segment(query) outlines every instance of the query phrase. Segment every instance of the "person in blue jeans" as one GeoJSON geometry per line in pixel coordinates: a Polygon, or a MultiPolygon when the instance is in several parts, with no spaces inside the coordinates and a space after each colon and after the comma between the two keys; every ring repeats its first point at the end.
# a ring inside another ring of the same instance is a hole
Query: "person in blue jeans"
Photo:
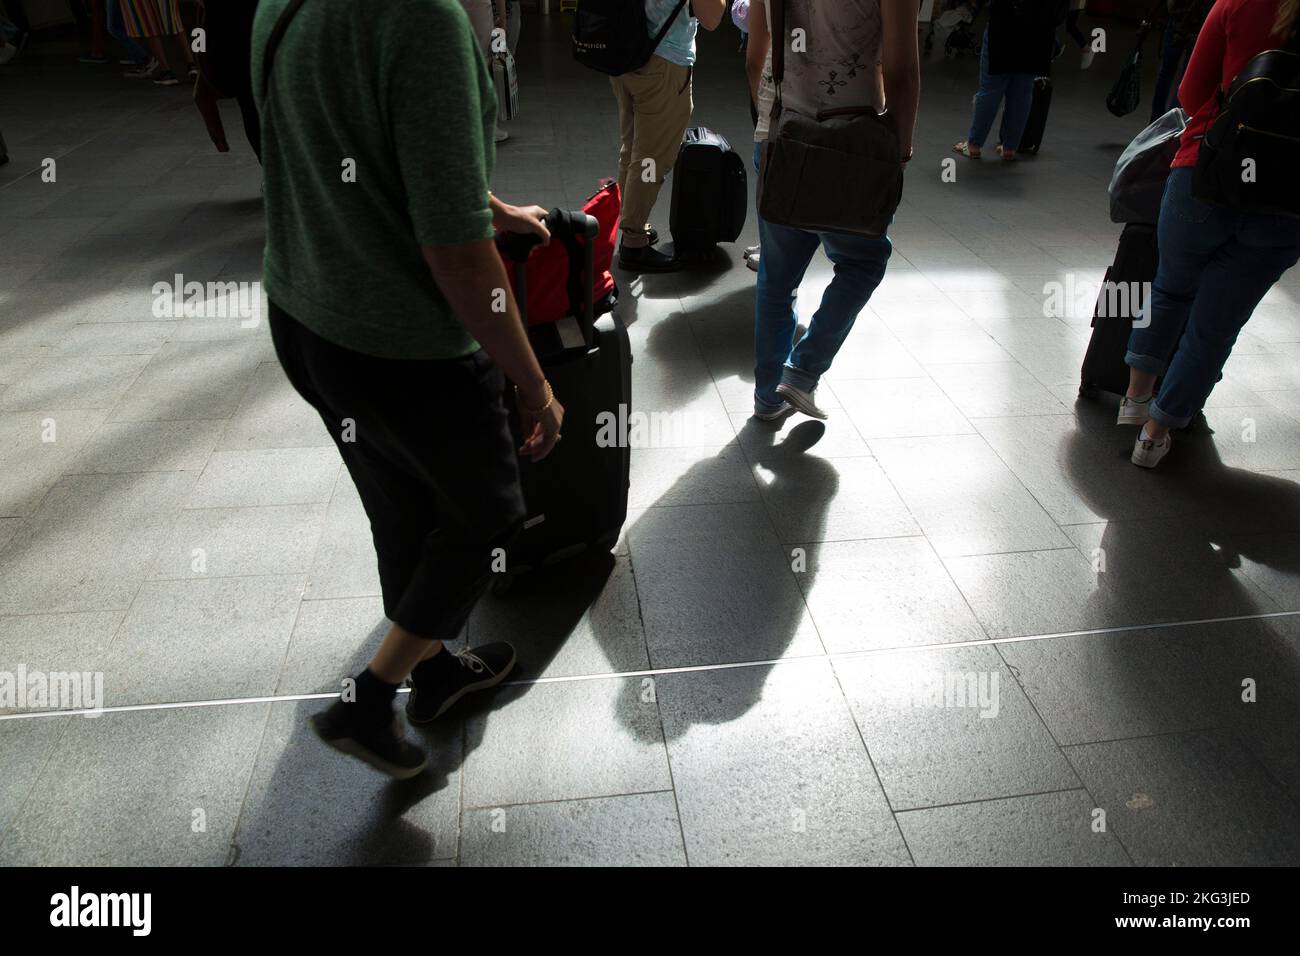
{"type": "Polygon", "coordinates": [[[1172,448],[1172,430],[1185,427],[1201,409],[1217,383],[1241,331],[1268,290],[1300,259],[1300,218],[1240,210],[1203,201],[1193,196],[1193,179],[1204,134],[1219,114],[1219,92],[1261,51],[1284,46],[1300,20],[1300,3],[1295,0],[1218,0],[1202,28],[1177,95],[1190,115],[1164,191],[1158,226],[1159,264],[1145,315],[1133,327],[1126,356],[1131,378],[1117,417],[1117,425],[1141,425],[1131,458],[1135,465],[1154,469],[1172,448]]]}
{"type": "MultiPolygon", "coordinates": [[[[774,224],[759,216],[760,246],[756,300],[754,417],[772,421],[794,410],[821,420],[829,417],[816,403],[815,390],[883,276],[893,248],[887,237],[868,239],[844,234],[811,231],[774,224]],[[834,265],[834,275],[805,333],[796,342],[795,296],[819,246],[834,265]]],[[[782,104],[812,115],[831,107],[869,105],[881,114],[887,104],[886,122],[897,135],[904,163],[911,157],[919,94],[918,5],[912,0],[838,0],[834,5],[805,0],[785,0],[786,30],[802,29],[809,40],[808,52],[786,58],[782,104]]],[[[759,116],[755,134],[755,162],[758,166],[771,121],[775,97],[771,63],[772,37],[765,0],[751,0],[748,72],[759,116]]]]}
{"type": "Polygon", "coordinates": [[[993,0],[990,9],[990,20],[984,35],[980,63],[980,86],[975,98],[972,122],[967,138],[954,145],[954,152],[978,159],[1004,101],[1000,153],[1004,161],[1014,162],[1031,112],[1034,78],[1049,74],[1056,37],[1056,28],[1066,12],[1059,0],[993,0]]]}
{"type": "Polygon", "coordinates": [[[814,418],[827,419],[827,413],[816,405],[814,396],[821,376],[827,372],[861,312],[884,277],[892,249],[890,238],[869,239],[845,234],[809,231],[769,223],[759,218],[761,256],[758,269],[756,334],[755,415],[763,420],[778,417],[793,408],[814,418]],[[834,276],[804,334],[794,345],[796,331],[795,294],[819,246],[834,266],[834,276]]]}
{"type": "Polygon", "coordinates": [[[1130,386],[1121,408],[1119,424],[1145,424],[1136,442],[1132,460],[1141,467],[1155,467],[1172,446],[1171,430],[1186,427],[1201,409],[1219,379],[1240,332],[1265,294],[1300,258],[1300,219],[1278,215],[1247,214],[1198,200],[1191,194],[1192,167],[1174,168],[1163,199],[1158,230],[1160,261],[1145,322],[1135,323],[1125,360],[1130,367],[1130,386]],[[1152,398],[1157,380],[1163,378],[1157,397],[1152,398]]]}

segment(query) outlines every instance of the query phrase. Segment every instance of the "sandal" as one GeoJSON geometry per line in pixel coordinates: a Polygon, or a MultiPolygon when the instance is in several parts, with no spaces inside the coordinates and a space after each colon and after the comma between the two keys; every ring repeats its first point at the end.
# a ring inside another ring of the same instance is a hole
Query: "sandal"
{"type": "Polygon", "coordinates": [[[1017,152],[1013,150],[1005,150],[1003,146],[999,144],[997,147],[997,151],[999,155],[1004,162],[1013,162],[1017,161],[1017,152]]]}
{"type": "Polygon", "coordinates": [[[974,146],[967,141],[961,141],[953,146],[953,151],[970,158],[980,158],[982,154],[981,148],[974,146]]]}

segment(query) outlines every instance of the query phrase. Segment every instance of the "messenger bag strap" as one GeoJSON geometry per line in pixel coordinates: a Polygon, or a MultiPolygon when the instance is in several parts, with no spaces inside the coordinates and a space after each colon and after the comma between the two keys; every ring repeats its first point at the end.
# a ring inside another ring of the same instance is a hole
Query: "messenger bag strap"
{"type": "Polygon", "coordinates": [[[683,9],[689,0],[680,0],[671,14],[660,29],[654,38],[653,49],[657,49],[664,39],[683,9]]]}
{"type": "Polygon", "coordinates": [[[783,110],[782,84],[784,77],[786,45],[788,41],[786,34],[784,0],[766,0],[770,15],[769,19],[771,36],[772,71],[774,87],[774,101],[769,123],[775,120],[783,110]]]}
{"type": "Polygon", "coordinates": [[[290,22],[306,0],[291,0],[277,20],[267,41],[263,56],[263,96],[269,95],[269,87],[271,71],[276,51],[290,22]]]}

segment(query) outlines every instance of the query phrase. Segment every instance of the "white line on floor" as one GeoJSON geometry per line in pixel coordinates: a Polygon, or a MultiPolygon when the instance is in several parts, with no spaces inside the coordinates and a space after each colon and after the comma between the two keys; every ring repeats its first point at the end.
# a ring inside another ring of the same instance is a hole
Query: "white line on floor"
{"type": "MultiPolygon", "coordinates": [[[[1274,619],[1300,617],[1300,611],[1282,611],[1236,616],[1101,628],[999,638],[908,646],[901,646],[750,661],[696,665],[617,672],[537,678],[506,682],[499,686],[507,687],[637,678],[852,659],[879,655],[915,653],[939,650],[1053,640],[1072,637],[1091,636],[1274,619]]],[[[218,706],[334,699],[337,693],[317,693],[142,704],[107,707],[97,710],[36,711],[0,715],[0,721],[50,717],[85,716],[95,717],[103,714],[218,706]]],[[[405,687],[398,693],[409,693],[405,687]]]]}

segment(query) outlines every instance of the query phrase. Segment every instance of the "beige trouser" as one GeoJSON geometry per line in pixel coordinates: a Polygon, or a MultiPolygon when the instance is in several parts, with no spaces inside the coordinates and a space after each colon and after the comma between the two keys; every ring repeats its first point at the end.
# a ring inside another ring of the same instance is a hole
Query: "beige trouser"
{"type": "Polygon", "coordinates": [[[619,106],[621,141],[618,179],[622,195],[621,227],[624,245],[632,249],[648,244],[647,223],[665,178],[672,169],[692,114],[691,68],[675,64],[655,54],[642,69],[610,79],[619,106]]]}

